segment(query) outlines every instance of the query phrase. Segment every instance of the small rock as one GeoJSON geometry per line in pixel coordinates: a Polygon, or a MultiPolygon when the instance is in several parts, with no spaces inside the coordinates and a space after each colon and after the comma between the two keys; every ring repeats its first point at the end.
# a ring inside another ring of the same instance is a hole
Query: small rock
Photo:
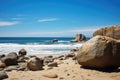
{"type": "Polygon", "coordinates": [[[68,72],[67,76],[71,75],[69,74],[68,72]]]}
{"type": "Polygon", "coordinates": [[[19,66],[15,65],[17,66],[9,66],[4,69],[4,71],[7,71],[18,70],[19,66]]]}
{"type": "Polygon", "coordinates": [[[50,72],[48,73],[43,74],[44,77],[51,78],[57,78],[58,76],[56,73],[50,72]]]}
{"type": "Polygon", "coordinates": [[[4,63],[0,60],[0,68],[2,68],[6,67],[6,64],[4,63]]]}
{"type": "Polygon", "coordinates": [[[32,55],[27,56],[30,58],[36,57],[38,56],[32,55]]]}
{"type": "Polygon", "coordinates": [[[60,77],[59,79],[64,79],[64,77],[60,77]]]}
{"type": "Polygon", "coordinates": [[[53,69],[53,67],[48,67],[47,70],[53,69]]]}
{"type": "Polygon", "coordinates": [[[75,52],[79,50],[78,47],[76,49],[72,49],[71,52],[75,52]]]}
{"type": "Polygon", "coordinates": [[[57,67],[58,66],[57,62],[51,62],[53,63],[48,63],[48,67],[57,67]]]}
{"type": "Polygon", "coordinates": [[[74,57],[76,55],[74,53],[70,53],[65,56],[67,57],[74,57]]]}
{"type": "Polygon", "coordinates": [[[60,60],[64,60],[64,58],[62,57],[60,58],[58,59],[60,60]]]}
{"type": "Polygon", "coordinates": [[[72,60],[76,60],[76,56],[75,55],[72,59],[72,60]]]}
{"type": "Polygon", "coordinates": [[[28,52],[24,49],[21,49],[19,52],[19,56],[25,56],[27,53],[28,52]]]}
{"type": "Polygon", "coordinates": [[[17,62],[26,62],[26,61],[30,59],[28,57],[20,56],[19,55],[17,62]]]}
{"type": "Polygon", "coordinates": [[[44,64],[47,63],[53,62],[54,60],[53,56],[47,56],[45,57],[44,58],[44,64]]]}
{"type": "Polygon", "coordinates": [[[26,68],[20,67],[16,70],[19,71],[25,71],[26,68]]]}
{"type": "Polygon", "coordinates": [[[6,56],[4,55],[6,54],[1,54],[0,57],[0,59],[6,56]]]}
{"type": "Polygon", "coordinates": [[[18,57],[16,52],[12,52],[10,53],[4,57],[0,59],[2,60],[1,61],[5,63],[7,65],[5,66],[16,65],[17,63],[17,61],[18,57]]]}
{"type": "Polygon", "coordinates": [[[57,57],[59,58],[64,57],[64,55],[60,55],[60,56],[57,57]]]}
{"type": "Polygon", "coordinates": [[[8,75],[4,72],[0,72],[0,80],[2,80],[8,78],[8,75]]]}
{"type": "Polygon", "coordinates": [[[53,58],[53,56],[51,55],[47,55],[49,56],[45,56],[45,58],[53,58]]]}
{"type": "Polygon", "coordinates": [[[54,42],[52,43],[57,42],[59,41],[56,39],[54,39],[50,42],[54,42]]]}
{"type": "Polygon", "coordinates": [[[42,68],[43,66],[43,60],[41,60],[41,59],[37,57],[34,57],[30,59],[27,63],[27,68],[33,71],[40,70],[44,69],[42,68]]]}
{"type": "Polygon", "coordinates": [[[22,62],[18,63],[18,65],[22,68],[27,68],[27,62],[22,62]]]}

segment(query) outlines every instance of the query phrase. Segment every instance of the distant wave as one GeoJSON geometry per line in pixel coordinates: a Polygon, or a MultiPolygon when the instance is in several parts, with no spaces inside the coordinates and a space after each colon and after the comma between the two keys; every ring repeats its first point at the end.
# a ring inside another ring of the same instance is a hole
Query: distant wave
{"type": "Polygon", "coordinates": [[[7,54],[11,52],[17,52],[22,48],[26,49],[29,55],[30,54],[60,54],[69,52],[70,50],[76,48],[76,47],[80,47],[83,43],[70,43],[70,40],[75,39],[71,37],[0,37],[0,54],[7,54]],[[53,42],[51,41],[55,39],[59,40],[57,41],[59,42],[53,42]]]}

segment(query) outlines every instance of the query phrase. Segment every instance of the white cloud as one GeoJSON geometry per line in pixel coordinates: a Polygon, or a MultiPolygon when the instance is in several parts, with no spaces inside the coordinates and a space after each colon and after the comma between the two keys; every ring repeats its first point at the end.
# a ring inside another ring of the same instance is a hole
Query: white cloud
{"type": "Polygon", "coordinates": [[[38,22],[46,22],[55,21],[59,19],[57,18],[45,18],[43,19],[39,19],[38,22]]]}
{"type": "Polygon", "coordinates": [[[0,21],[0,26],[10,26],[15,25],[20,23],[17,21],[0,21]]]}

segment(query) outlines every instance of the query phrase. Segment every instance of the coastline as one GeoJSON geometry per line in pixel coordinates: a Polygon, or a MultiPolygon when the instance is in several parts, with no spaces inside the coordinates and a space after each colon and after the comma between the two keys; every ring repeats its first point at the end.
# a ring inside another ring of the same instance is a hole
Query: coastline
{"type": "MultiPolygon", "coordinates": [[[[119,40],[115,39],[117,40],[111,38],[107,36],[103,36],[99,35],[97,36],[96,36],[91,39],[83,44],[81,48],[78,48],[74,49],[67,53],[59,54],[35,54],[31,55],[27,54],[26,50],[25,49],[21,49],[18,53],[12,53],[13,56],[13,54],[17,55],[18,58],[16,59],[17,63],[16,65],[12,65],[8,66],[2,65],[5,64],[7,65],[9,63],[3,62],[5,63],[1,62],[1,65],[2,63],[1,67],[5,67],[1,69],[6,72],[9,77],[6,79],[4,80],[119,80],[120,78],[119,54],[119,40]],[[118,63],[118,64],[116,67],[115,64],[118,63]],[[86,65],[82,64],[85,62],[86,65]],[[114,45],[112,44],[115,43],[114,45]],[[116,46],[118,47],[113,47],[116,46]],[[113,48],[115,49],[110,49],[113,48]],[[112,62],[111,60],[112,58],[112,62]],[[104,62],[105,60],[105,64],[104,62]],[[110,62],[110,66],[109,64],[110,62]],[[106,66],[107,64],[107,68],[106,66]],[[100,60],[97,60],[98,59],[100,60]],[[116,61],[113,61],[114,60],[116,61]],[[90,61],[92,62],[89,62],[90,61]],[[114,62],[116,63],[113,63],[114,62]]],[[[1,58],[1,61],[5,58],[11,57],[11,56],[6,55],[1,58]]],[[[77,40],[76,38],[75,40],[71,40],[76,42],[77,40]]],[[[7,61],[12,63],[12,62],[8,60],[7,61]]],[[[12,61],[13,57],[11,59],[12,61]]],[[[107,29],[106,27],[105,29],[107,29]]],[[[117,38],[119,38],[118,36],[117,38]]],[[[8,54],[10,55],[10,53],[8,54]]],[[[14,64],[14,61],[13,62],[14,64]]]]}

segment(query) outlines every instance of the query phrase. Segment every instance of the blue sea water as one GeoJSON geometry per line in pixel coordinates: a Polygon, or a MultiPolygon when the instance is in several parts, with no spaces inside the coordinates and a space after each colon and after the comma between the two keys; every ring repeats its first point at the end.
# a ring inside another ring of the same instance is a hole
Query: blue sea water
{"type": "Polygon", "coordinates": [[[19,50],[23,48],[26,49],[28,54],[64,54],[68,52],[72,49],[77,48],[75,47],[79,47],[84,43],[70,43],[70,39],[71,40],[75,39],[72,37],[0,37],[0,54],[6,54],[10,52],[18,52],[19,50]],[[57,39],[59,41],[54,43],[52,41],[53,39],[57,39]]]}

